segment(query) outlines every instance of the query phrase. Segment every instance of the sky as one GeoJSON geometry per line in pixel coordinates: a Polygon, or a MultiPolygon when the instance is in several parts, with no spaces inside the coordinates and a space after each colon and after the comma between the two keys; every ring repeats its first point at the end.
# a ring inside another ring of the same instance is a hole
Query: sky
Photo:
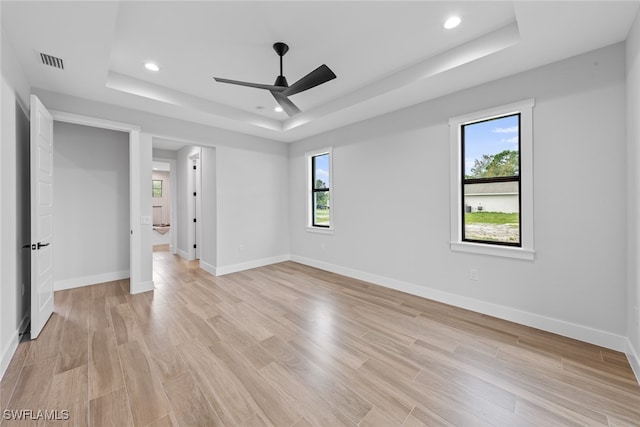
{"type": "Polygon", "coordinates": [[[326,183],[327,187],[330,187],[329,176],[329,157],[328,153],[327,155],[317,156],[315,158],[315,163],[316,169],[315,173],[316,179],[320,179],[326,183]]]}
{"type": "Polygon", "coordinates": [[[482,158],[483,154],[493,155],[506,150],[518,150],[518,116],[514,115],[477,123],[465,126],[465,175],[471,175],[471,169],[474,165],[474,160],[482,158]]]}

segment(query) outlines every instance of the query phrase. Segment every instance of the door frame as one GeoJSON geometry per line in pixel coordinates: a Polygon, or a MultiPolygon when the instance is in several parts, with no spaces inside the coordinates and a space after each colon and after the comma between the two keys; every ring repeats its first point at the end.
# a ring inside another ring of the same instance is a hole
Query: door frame
{"type": "Polygon", "coordinates": [[[142,283],[141,267],[142,263],[141,214],[142,210],[141,201],[141,180],[139,172],[140,154],[140,127],[135,125],[55,110],[49,110],[55,121],[125,132],[129,134],[129,154],[130,210],[130,293],[134,294],[147,291],[147,286],[142,283]]]}
{"type": "Polygon", "coordinates": [[[201,165],[202,167],[201,157],[202,149],[198,146],[198,152],[189,157],[190,166],[196,166],[196,168],[188,180],[190,184],[189,189],[189,194],[195,194],[193,201],[195,203],[189,203],[189,237],[188,241],[189,249],[189,259],[200,259],[201,253],[202,238],[200,221],[202,220],[201,216],[201,165]]]}

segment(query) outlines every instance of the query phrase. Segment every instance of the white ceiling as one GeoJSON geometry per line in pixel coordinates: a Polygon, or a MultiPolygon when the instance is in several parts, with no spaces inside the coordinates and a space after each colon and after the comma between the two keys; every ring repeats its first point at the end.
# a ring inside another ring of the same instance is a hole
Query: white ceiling
{"type": "Polygon", "coordinates": [[[439,1],[307,1],[255,2],[177,1],[65,2],[1,1],[3,35],[10,40],[32,87],[140,110],[283,141],[290,142],[486,82],[625,40],[638,9],[639,1],[529,1],[439,1]],[[284,58],[284,73],[290,84],[325,62],[338,75],[336,79],[290,98],[304,112],[291,118],[274,111],[275,102],[268,91],[214,82],[212,76],[262,83],[272,84],[279,71],[279,61],[271,45],[279,40],[291,46],[284,58]],[[65,70],[55,69],[40,63],[39,51],[64,59],[65,70]],[[444,30],[443,21],[454,13],[462,18],[462,24],[454,30],[444,30]],[[155,61],[162,69],[155,74],[142,67],[146,61],[155,61]]]}

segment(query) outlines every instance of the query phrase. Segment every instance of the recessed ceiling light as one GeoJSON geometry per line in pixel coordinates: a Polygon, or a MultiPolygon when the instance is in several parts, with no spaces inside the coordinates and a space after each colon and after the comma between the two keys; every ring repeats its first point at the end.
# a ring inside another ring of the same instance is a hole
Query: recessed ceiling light
{"type": "Polygon", "coordinates": [[[284,109],[280,106],[277,106],[273,109],[277,112],[282,112],[283,110],[284,109]]]}
{"type": "Polygon", "coordinates": [[[145,68],[151,71],[155,71],[155,72],[159,71],[159,66],[154,63],[150,62],[146,62],[148,63],[145,63],[145,68]]]}
{"type": "Polygon", "coordinates": [[[456,16],[452,16],[446,20],[444,24],[444,28],[447,29],[452,29],[458,26],[461,22],[461,21],[460,17],[456,16]]]}

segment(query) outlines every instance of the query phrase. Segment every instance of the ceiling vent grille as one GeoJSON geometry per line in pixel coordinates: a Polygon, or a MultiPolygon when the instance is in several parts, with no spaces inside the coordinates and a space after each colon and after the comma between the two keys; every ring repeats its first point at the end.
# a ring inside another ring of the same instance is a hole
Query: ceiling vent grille
{"type": "Polygon", "coordinates": [[[41,53],[40,52],[40,56],[43,64],[56,68],[60,69],[64,69],[63,59],[55,57],[47,54],[41,53]]]}

